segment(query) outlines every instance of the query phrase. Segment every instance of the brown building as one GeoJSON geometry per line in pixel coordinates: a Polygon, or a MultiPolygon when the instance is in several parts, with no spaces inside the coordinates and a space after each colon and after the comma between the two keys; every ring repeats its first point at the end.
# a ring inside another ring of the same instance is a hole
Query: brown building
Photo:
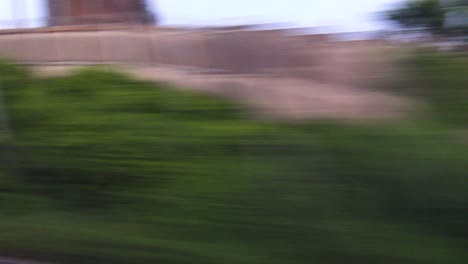
{"type": "Polygon", "coordinates": [[[154,16],[146,8],[145,0],[48,0],[49,20],[49,25],[53,26],[62,25],[86,24],[109,23],[151,23],[155,22],[154,16]]]}

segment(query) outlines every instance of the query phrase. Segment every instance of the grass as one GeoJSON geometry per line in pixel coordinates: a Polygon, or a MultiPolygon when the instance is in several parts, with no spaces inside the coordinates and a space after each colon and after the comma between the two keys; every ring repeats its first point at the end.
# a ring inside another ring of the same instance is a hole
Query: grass
{"type": "MultiPolygon", "coordinates": [[[[119,74],[100,69],[88,69],[67,77],[39,79],[12,65],[2,65],[0,69],[0,78],[6,99],[13,137],[3,139],[0,202],[0,253],[4,255],[67,263],[399,263],[464,263],[468,255],[468,214],[466,210],[468,187],[468,146],[459,140],[458,132],[463,129],[463,109],[449,110],[444,107],[451,99],[434,98],[435,92],[424,93],[424,98],[435,106],[426,121],[406,123],[352,125],[329,122],[312,122],[301,124],[270,123],[250,119],[244,109],[230,102],[207,95],[177,91],[166,84],[140,82],[119,74]],[[441,122],[452,118],[458,122],[441,122]]],[[[437,57],[415,66],[420,72],[410,82],[437,90],[437,81],[426,81],[418,75],[437,70],[437,65],[453,62],[437,57]]],[[[449,78],[447,93],[463,93],[461,70],[448,76],[432,74],[431,78],[449,78]]],[[[467,102],[457,94],[460,103],[467,102]]]]}

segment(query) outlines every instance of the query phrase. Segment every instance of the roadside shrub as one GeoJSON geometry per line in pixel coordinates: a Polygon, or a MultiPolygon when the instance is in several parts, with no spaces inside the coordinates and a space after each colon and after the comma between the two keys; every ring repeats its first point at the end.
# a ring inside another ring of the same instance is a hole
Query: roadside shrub
{"type": "Polygon", "coordinates": [[[33,80],[30,85],[19,82],[24,74],[13,67],[5,72],[9,77],[4,80],[16,147],[19,152],[18,166],[22,177],[31,186],[32,190],[58,198],[62,201],[72,201],[88,205],[113,203],[109,200],[120,198],[120,202],[129,200],[129,197],[122,198],[123,193],[146,184],[161,186],[179,174],[176,167],[188,157],[212,152],[208,155],[224,155],[223,149],[210,148],[210,142],[204,138],[217,137],[217,130],[209,127],[225,122],[238,122],[243,113],[233,104],[210,96],[174,91],[161,84],[154,85],[136,81],[116,73],[97,68],[85,70],[68,77],[33,80]]]}

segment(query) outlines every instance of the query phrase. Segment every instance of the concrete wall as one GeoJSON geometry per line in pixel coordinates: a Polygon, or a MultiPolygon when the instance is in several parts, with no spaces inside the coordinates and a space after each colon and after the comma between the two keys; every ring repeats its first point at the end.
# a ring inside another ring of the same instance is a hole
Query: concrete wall
{"type": "Polygon", "coordinates": [[[287,37],[280,31],[218,31],[200,30],[187,31],[143,29],[135,29],[108,31],[11,34],[0,35],[0,56],[27,63],[68,62],[103,63],[146,64],[150,65],[161,64],[196,67],[222,70],[236,74],[255,74],[267,72],[292,77],[312,79],[327,82],[348,82],[360,75],[364,78],[379,73],[384,64],[379,51],[385,45],[363,42],[354,44],[331,42],[322,36],[287,37]]]}

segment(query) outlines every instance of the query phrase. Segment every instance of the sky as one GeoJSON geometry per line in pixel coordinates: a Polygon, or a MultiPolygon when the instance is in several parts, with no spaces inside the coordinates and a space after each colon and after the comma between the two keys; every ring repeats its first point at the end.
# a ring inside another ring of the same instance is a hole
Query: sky
{"type": "MultiPolygon", "coordinates": [[[[264,23],[282,23],[289,27],[322,27],[330,31],[342,31],[346,32],[357,31],[378,30],[388,26],[377,18],[377,13],[386,9],[403,0],[147,0],[150,8],[156,10],[164,25],[191,25],[196,26],[264,23]]],[[[47,12],[44,7],[45,0],[0,0],[0,28],[20,26],[27,27],[40,25],[44,23],[47,12]],[[26,20],[16,24],[11,21],[14,17],[26,20]]]]}

